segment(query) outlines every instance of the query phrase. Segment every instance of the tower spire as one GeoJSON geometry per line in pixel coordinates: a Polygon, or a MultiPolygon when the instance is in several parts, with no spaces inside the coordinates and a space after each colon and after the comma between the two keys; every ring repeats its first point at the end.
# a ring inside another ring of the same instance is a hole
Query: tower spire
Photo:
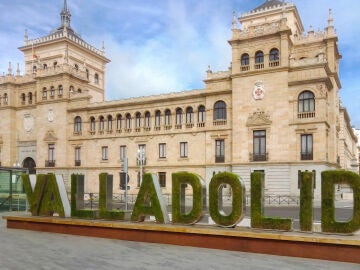
{"type": "Polygon", "coordinates": [[[70,27],[71,15],[70,11],[67,4],[67,0],[64,0],[63,8],[60,14],[61,18],[61,23],[62,27],[70,27]]]}

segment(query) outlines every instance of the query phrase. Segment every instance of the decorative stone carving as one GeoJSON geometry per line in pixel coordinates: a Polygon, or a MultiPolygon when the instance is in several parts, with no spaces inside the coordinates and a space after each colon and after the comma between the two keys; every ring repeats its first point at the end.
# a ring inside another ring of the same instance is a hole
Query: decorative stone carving
{"type": "Polygon", "coordinates": [[[262,82],[259,81],[255,83],[253,91],[253,97],[255,100],[259,100],[263,99],[265,94],[265,90],[264,86],[262,82]]]}
{"type": "Polygon", "coordinates": [[[49,142],[54,142],[58,140],[58,139],[55,134],[54,130],[50,129],[51,130],[48,130],[44,138],[44,141],[49,142]]]}
{"type": "Polygon", "coordinates": [[[25,114],[24,116],[23,123],[23,127],[26,132],[30,132],[33,129],[34,125],[34,119],[32,115],[30,114],[25,114]]]}
{"type": "Polygon", "coordinates": [[[249,115],[246,125],[249,127],[252,126],[258,126],[271,125],[272,121],[270,120],[270,116],[269,114],[264,112],[265,111],[256,111],[258,112],[253,112],[253,113],[249,115]]]}

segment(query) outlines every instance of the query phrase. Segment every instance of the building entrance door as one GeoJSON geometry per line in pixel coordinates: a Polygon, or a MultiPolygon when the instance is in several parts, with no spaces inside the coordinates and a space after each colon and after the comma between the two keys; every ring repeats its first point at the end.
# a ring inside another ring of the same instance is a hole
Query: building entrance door
{"type": "Polygon", "coordinates": [[[34,160],[32,158],[28,157],[23,161],[23,167],[28,169],[30,175],[31,174],[35,174],[36,172],[36,164],[34,160]]]}

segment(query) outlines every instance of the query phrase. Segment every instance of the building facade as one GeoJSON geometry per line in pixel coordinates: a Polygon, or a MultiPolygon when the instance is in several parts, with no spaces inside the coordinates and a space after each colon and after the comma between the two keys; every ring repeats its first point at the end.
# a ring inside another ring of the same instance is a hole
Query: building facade
{"type": "Polygon", "coordinates": [[[298,195],[298,171],[303,170],[316,171],[315,196],[320,196],[320,172],[329,169],[352,169],[358,162],[357,139],[350,125],[350,119],[339,98],[340,83],[339,74],[339,62],[340,58],[331,10],[325,31],[314,32],[311,28],[306,34],[295,4],[274,0],[267,0],[264,4],[237,18],[233,18],[231,39],[228,41],[232,51],[232,63],[228,70],[217,72],[207,69],[204,89],[105,102],[106,65],[110,61],[105,56],[104,48],[99,50],[85,42],[71,27],[71,15],[65,0],[61,16],[61,25],[46,36],[30,40],[25,32],[24,45],[19,49],[24,53],[26,69],[23,76],[9,64],[8,73],[0,78],[0,161],[2,166],[10,166],[17,163],[39,173],[62,173],[68,185],[71,173],[81,173],[86,176],[86,192],[98,192],[98,173],[107,172],[114,175],[114,192],[119,192],[119,174],[124,158],[128,158],[130,193],[137,193],[142,173],[148,172],[157,174],[164,193],[171,193],[171,174],[178,171],[190,171],[198,174],[208,183],[216,172],[226,171],[238,174],[249,189],[250,175],[252,171],[263,171],[265,175],[265,192],[269,194],[298,195]]]}

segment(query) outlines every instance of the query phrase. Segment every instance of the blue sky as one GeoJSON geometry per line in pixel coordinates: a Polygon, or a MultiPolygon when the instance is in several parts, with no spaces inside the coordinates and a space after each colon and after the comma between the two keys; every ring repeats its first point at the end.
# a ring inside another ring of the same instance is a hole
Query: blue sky
{"type": "MultiPolygon", "coordinates": [[[[107,67],[107,76],[106,99],[110,100],[204,88],[205,72],[209,64],[213,71],[227,70],[231,60],[231,50],[227,41],[231,36],[232,11],[240,15],[262,4],[266,0],[94,0],[67,0],[72,16],[71,27],[88,42],[98,48],[105,42],[106,56],[112,61],[107,67]]],[[[334,22],[339,38],[339,49],[343,57],[340,63],[340,76],[342,87],[340,94],[343,103],[350,115],[352,124],[360,129],[360,85],[358,81],[360,77],[360,29],[357,25],[360,18],[358,12],[359,0],[294,0],[300,14],[306,32],[311,25],[315,31],[324,29],[327,25],[328,9],[332,8],[334,22]]],[[[60,25],[60,13],[64,0],[34,0],[30,1],[20,0],[0,0],[0,8],[2,15],[0,19],[0,74],[7,71],[9,61],[13,62],[13,67],[19,62],[23,71],[23,55],[16,49],[23,45],[24,32],[27,28],[30,39],[46,35],[52,30],[60,25]]]]}

